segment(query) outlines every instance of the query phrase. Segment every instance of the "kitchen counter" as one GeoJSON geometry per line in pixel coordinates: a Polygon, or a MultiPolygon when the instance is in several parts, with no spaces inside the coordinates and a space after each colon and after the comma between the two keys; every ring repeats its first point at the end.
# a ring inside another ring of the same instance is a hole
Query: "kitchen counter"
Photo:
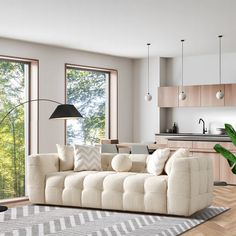
{"type": "Polygon", "coordinates": [[[232,175],[231,169],[226,159],[224,158],[218,153],[214,150],[214,146],[219,143],[220,144],[227,149],[236,154],[236,146],[231,142],[230,138],[226,135],[203,134],[199,133],[157,133],[155,136],[156,145],[162,148],[169,148],[172,153],[181,148],[185,148],[189,150],[190,156],[205,157],[211,157],[213,161],[213,169],[214,181],[224,181],[230,184],[236,184],[236,175],[232,175]]]}
{"type": "Polygon", "coordinates": [[[220,142],[229,142],[231,141],[229,137],[226,135],[205,134],[196,133],[158,133],[160,134],[155,134],[158,138],[158,136],[162,136],[166,138],[167,140],[174,141],[202,141],[215,142],[219,141],[220,142]]]}

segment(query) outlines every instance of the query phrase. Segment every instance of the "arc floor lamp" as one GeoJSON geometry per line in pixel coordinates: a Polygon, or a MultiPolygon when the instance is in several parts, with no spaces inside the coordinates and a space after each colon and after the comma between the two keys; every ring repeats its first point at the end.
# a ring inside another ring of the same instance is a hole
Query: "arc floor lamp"
{"type": "MultiPolygon", "coordinates": [[[[5,116],[1,119],[0,124],[0,128],[3,122],[10,114],[12,112],[18,107],[28,103],[35,102],[39,102],[43,101],[47,102],[56,103],[57,105],[56,109],[54,111],[50,117],[49,119],[65,119],[63,120],[69,119],[73,119],[82,118],[82,116],[78,110],[76,109],[74,105],[68,104],[63,104],[54,100],[48,99],[34,99],[30,100],[20,103],[7,112],[5,116]]],[[[0,212],[5,211],[8,209],[6,206],[1,206],[0,204],[0,212]]]]}

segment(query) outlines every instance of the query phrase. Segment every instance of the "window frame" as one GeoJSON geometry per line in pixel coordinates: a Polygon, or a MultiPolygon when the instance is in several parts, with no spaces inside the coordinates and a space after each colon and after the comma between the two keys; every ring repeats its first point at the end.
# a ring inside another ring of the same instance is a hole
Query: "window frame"
{"type": "MultiPolygon", "coordinates": [[[[39,152],[39,103],[38,101],[34,103],[36,104],[30,103],[28,103],[28,106],[27,117],[25,117],[25,121],[28,121],[28,124],[24,126],[27,127],[27,139],[25,143],[27,143],[27,147],[25,159],[25,195],[24,197],[9,199],[3,199],[1,200],[2,202],[9,201],[9,202],[16,201],[19,199],[27,197],[28,192],[27,185],[27,177],[26,179],[27,171],[27,160],[26,156],[33,154],[31,153],[39,152]],[[36,115],[32,118],[34,110],[35,112],[36,110],[36,115]],[[36,130],[35,127],[35,123],[36,125],[36,130]]],[[[27,96],[27,101],[33,99],[38,99],[39,97],[39,60],[30,58],[12,56],[0,55],[0,59],[3,60],[18,63],[23,63],[28,65],[27,92],[26,90],[27,96]]]]}
{"type": "MultiPolygon", "coordinates": [[[[110,69],[106,68],[96,67],[81,65],[77,64],[65,63],[65,72],[64,70],[65,76],[65,90],[64,88],[65,93],[64,95],[65,99],[64,102],[67,103],[67,69],[75,69],[87,71],[99,72],[103,72],[109,74],[108,83],[108,133],[107,137],[104,138],[107,139],[118,139],[118,71],[114,69],[110,69]],[[115,90],[115,95],[112,94],[112,90],[115,90]],[[114,114],[116,115],[112,115],[111,111],[113,110],[114,114]],[[113,106],[115,106],[115,109],[112,109],[112,105],[113,106]]],[[[67,123],[65,119],[64,124],[64,134],[65,146],[67,143],[67,123]]]]}
{"type": "MultiPolygon", "coordinates": [[[[28,100],[34,99],[38,99],[39,97],[39,60],[30,58],[12,56],[0,55],[0,59],[3,60],[18,63],[23,63],[28,65],[29,66],[28,73],[28,83],[27,87],[28,87],[27,92],[28,96],[28,100]],[[34,85],[37,89],[32,90],[32,81],[33,79],[37,81],[34,81],[34,85]]],[[[31,147],[32,139],[32,118],[31,120],[32,114],[32,105],[33,104],[29,103],[28,112],[28,116],[27,118],[29,122],[28,125],[28,148],[27,146],[28,152],[28,156],[36,150],[38,153],[39,149],[39,121],[38,123],[39,117],[39,109],[38,102],[36,102],[37,104],[37,125],[36,138],[36,146],[32,151],[32,145],[31,147]]]]}

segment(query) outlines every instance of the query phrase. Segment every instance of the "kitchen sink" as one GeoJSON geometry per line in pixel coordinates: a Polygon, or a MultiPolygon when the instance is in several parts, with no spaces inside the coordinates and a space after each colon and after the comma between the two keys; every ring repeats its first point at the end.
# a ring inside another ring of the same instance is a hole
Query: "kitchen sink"
{"type": "Polygon", "coordinates": [[[207,134],[197,133],[180,133],[175,135],[186,136],[202,136],[206,137],[204,136],[217,137],[226,137],[228,136],[224,134],[218,135],[220,134],[211,134],[205,133],[207,134]]]}
{"type": "Polygon", "coordinates": [[[205,133],[207,134],[197,133],[161,133],[161,135],[174,136],[192,136],[190,137],[194,136],[209,137],[209,136],[212,137],[228,137],[228,136],[224,134],[225,135],[221,134],[222,135],[217,134],[213,134],[205,133]]]}

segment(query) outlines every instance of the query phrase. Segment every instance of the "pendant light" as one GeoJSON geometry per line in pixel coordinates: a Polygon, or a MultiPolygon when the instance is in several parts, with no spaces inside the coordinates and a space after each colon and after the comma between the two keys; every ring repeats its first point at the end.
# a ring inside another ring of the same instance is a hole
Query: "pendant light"
{"type": "Polygon", "coordinates": [[[148,84],[147,88],[148,86],[148,91],[144,98],[145,98],[146,101],[151,101],[152,99],[152,97],[149,91],[149,46],[152,44],[148,43],[147,42],[148,52],[148,77],[147,80],[148,84]]]}
{"type": "MultiPolygon", "coordinates": [[[[219,40],[219,83],[221,86],[221,40],[223,36],[224,35],[220,35],[218,36],[219,40]]],[[[217,91],[216,96],[217,100],[218,98],[219,100],[224,98],[224,92],[220,90],[218,91],[217,91]]]]}
{"type": "Polygon", "coordinates": [[[181,92],[179,94],[179,100],[185,100],[187,96],[185,92],[183,90],[183,44],[185,40],[182,39],[181,41],[182,49],[182,53],[181,60],[182,68],[181,66],[182,70],[182,74],[181,77],[182,81],[181,88],[181,92]]]}

